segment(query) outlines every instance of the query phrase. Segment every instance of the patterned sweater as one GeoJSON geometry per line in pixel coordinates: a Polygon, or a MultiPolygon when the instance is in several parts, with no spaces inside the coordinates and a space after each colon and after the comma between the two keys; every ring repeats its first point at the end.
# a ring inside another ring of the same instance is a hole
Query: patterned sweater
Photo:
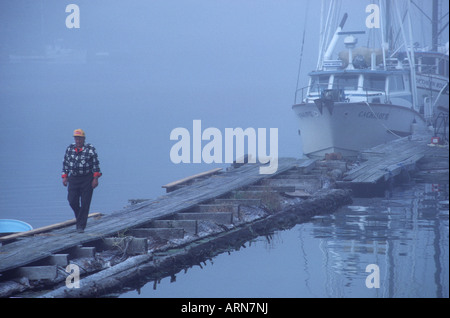
{"type": "Polygon", "coordinates": [[[67,147],[64,158],[63,162],[62,177],[75,176],[84,176],[93,173],[94,177],[99,177],[103,174],[100,171],[98,156],[94,147],[92,144],[86,144],[81,148],[76,147],[75,142],[67,147]]]}

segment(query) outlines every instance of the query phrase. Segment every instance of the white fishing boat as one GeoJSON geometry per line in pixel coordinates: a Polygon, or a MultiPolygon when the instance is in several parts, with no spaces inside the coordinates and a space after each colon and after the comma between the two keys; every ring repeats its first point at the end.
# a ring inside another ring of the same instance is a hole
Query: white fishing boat
{"type": "MultiPolygon", "coordinates": [[[[432,123],[434,111],[431,107],[445,102],[445,77],[441,85],[436,87],[431,96],[428,87],[418,94],[419,88],[413,83],[418,83],[422,77],[416,77],[416,67],[411,67],[410,61],[424,60],[420,54],[414,56],[411,21],[408,15],[401,15],[396,1],[388,1],[389,5],[383,2],[378,4],[383,21],[393,25],[396,16],[399,27],[398,39],[403,39],[395,46],[385,41],[390,39],[384,36],[385,30],[383,26],[370,29],[367,42],[372,47],[358,47],[358,36],[366,36],[366,31],[343,31],[348,15],[344,15],[327,46],[320,44],[324,49],[319,51],[317,68],[309,74],[309,86],[296,91],[295,103],[292,107],[300,123],[300,133],[302,141],[303,153],[309,156],[322,156],[326,153],[340,153],[344,156],[356,156],[359,151],[402,137],[408,136],[418,131],[426,131],[432,123]],[[338,41],[343,39],[345,48],[337,57],[333,59],[334,50],[338,41]],[[387,9],[392,12],[386,14],[387,9]]],[[[418,75],[431,77],[423,63],[418,75]]],[[[441,69],[446,67],[448,86],[448,55],[446,61],[437,64],[441,69]]],[[[333,0],[329,5],[328,18],[335,7],[333,0]]],[[[322,32],[321,43],[325,43],[326,32],[322,32]]],[[[324,25],[332,25],[329,17],[324,25]]],[[[438,74],[433,74],[433,78],[438,78],[438,74]]],[[[447,110],[448,108],[448,90],[447,92],[447,110]]],[[[410,8],[410,3],[403,1],[410,8]]]]}

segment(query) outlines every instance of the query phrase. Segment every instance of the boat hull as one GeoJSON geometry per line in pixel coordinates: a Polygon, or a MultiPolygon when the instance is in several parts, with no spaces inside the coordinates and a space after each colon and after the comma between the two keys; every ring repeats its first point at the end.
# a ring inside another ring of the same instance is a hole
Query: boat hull
{"type": "Polygon", "coordinates": [[[420,101],[426,101],[428,97],[434,107],[432,110],[435,116],[442,110],[448,112],[449,110],[449,96],[448,83],[449,79],[438,75],[434,75],[426,74],[428,75],[417,74],[417,86],[417,94],[420,101]]]}
{"type": "Polygon", "coordinates": [[[311,157],[322,156],[326,153],[340,153],[346,157],[356,156],[362,150],[402,137],[410,135],[415,131],[426,129],[426,121],[420,114],[413,110],[405,107],[388,104],[357,102],[350,103],[344,102],[335,102],[330,105],[320,105],[320,103],[305,103],[292,105],[300,124],[300,133],[302,141],[303,153],[311,157]]]}

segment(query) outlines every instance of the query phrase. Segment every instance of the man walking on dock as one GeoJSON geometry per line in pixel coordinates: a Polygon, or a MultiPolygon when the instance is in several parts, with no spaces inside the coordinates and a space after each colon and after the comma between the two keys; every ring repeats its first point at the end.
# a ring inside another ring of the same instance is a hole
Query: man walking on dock
{"type": "Polygon", "coordinates": [[[98,179],[102,174],[100,171],[98,156],[93,145],[85,142],[85,132],[81,129],[76,129],[73,134],[75,142],[67,147],[63,162],[62,178],[64,187],[68,185],[68,200],[70,205],[74,212],[76,219],[76,228],[78,232],[83,233],[86,226],[92,197],[93,191],[98,185],[98,179]]]}

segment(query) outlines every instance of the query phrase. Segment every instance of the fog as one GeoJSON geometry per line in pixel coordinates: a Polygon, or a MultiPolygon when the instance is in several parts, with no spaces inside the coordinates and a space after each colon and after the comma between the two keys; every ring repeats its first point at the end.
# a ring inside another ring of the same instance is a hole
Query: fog
{"type": "MultiPolygon", "coordinates": [[[[164,1],[142,0],[125,1],[103,0],[45,0],[41,1],[1,0],[0,5],[0,146],[0,218],[15,218],[27,220],[36,227],[73,217],[65,199],[66,193],[60,178],[64,149],[73,141],[72,132],[79,127],[86,131],[87,138],[97,149],[103,174],[99,188],[95,190],[91,211],[109,213],[122,207],[132,198],[154,198],[163,193],[162,185],[198,172],[227,166],[223,164],[173,164],[168,153],[175,142],[169,138],[173,128],[184,127],[192,132],[193,120],[202,120],[202,128],[215,127],[222,131],[226,128],[277,128],[279,157],[302,157],[301,146],[296,119],[291,109],[296,88],[307,86],[307,73],[315,68],[317,59],[320,1],[292,0],[168,0],[164,1]],[[79,6],[80,12],[80,28],[66,28],[66,18],[71,14],[64,11],[71,2],[79,6]],[[44,60],[58,49],[56,61],[44,60]],[[306,26],[305,42],[302,46],[303,31],[306,26]],[[62,53],[70,56],[60,58],[62,53]]],[[[357,30],[364,26],[368,1],[342,1],[351,10],[341,9],[349,14],[346,30],[357,30]]],[[[429,28],[424,21],[414,25],[424,32],[423,40],[430,46],[429,28]]],[[[432,9],[428,1],[416,2],[428,4],[427,13],[432,9]]]]}

